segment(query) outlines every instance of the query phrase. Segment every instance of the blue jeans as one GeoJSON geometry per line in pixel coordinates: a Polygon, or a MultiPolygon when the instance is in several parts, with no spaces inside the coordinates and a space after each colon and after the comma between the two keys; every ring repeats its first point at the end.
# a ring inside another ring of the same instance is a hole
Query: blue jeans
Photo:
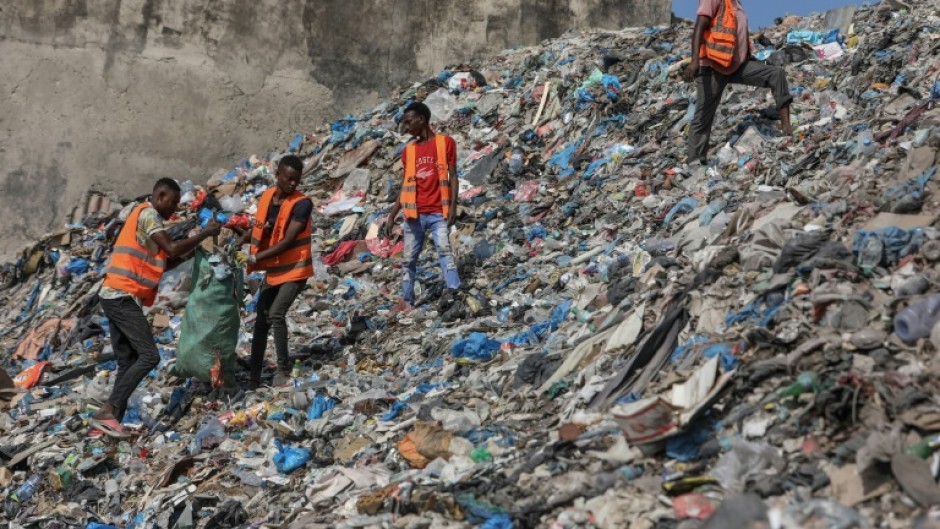
{"type": "Polygon", "coordinates": [[[418,219],[405,219],[404,232],[405,241],[403,255],[404,264],[403,289],[403,299],[410,304],[414,304],[414,283],[416,274],[417,262],[423,248],[426,234],[430,232],[437,250],[441,267],[447,287],[453,289],[459,288],[461,284],[454,258],[451,249],[448,234],[448,226],[442,214],[420,214],[418,219]]]}

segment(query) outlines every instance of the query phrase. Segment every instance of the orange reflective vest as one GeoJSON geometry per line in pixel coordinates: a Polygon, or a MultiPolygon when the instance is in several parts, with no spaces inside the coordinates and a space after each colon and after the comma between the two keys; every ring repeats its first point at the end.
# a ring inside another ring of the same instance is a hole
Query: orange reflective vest
{"type": "MultiPolygon", "coordinates": [[[[416,143],[411,143],[406,146],[404,153],[404,181],[401,192],[400,200],[405,219],[418,219],[417,203],[416,158],[416,143]]],[[[447,165],[446,146],[446,135],[435,135],[434,141],[436,145],[439,185],[444,219],[448,218],[451,202],[449,179],[449,169],[447,165]]]]}
{"type": "Polygon", "coordinates": [[[736,24],[735,5],[733,0],[725,0],[716,16],[712,19],[710,28],[706,29],[703,36],[704,41],[700,49],[700,58],[706,58],[725,68],[730,67],[733,61],[736,43],[736,24]]]}
{"type": "MultiPolygon", "coordinates": [[[[268,284],[277,285],[289,282],[304,280],[314,275],[311,242],[311,222],[309,218],[304,228],[286,250],[275,256],[264,259],[248,267],[248,272],[265,271],[268,284]]],[[[277,188],[272,187],[263,193],[260,199],[251,233],[250,255],[254,255],[282,241],[288,226],[294,205],[303,200],[309,200],[303,193],[296,191],[284,200],[282,204],[269,238],[265,239],[263,234],[269,208],[277,188]]]]}
{"type": "Polygon", "coordinates": [[[167,253],[161,249],[155,254],[149,252],[146,247],[139,245],[137,238],[138,218],[143,210],[152,206],[147,202],[139,205],[131,212],[119,234],[106,270],[104,286],[120,290],[140,299],[144,306],[151,306],[156,298],[159,283],[166,266],[167,253]]]}

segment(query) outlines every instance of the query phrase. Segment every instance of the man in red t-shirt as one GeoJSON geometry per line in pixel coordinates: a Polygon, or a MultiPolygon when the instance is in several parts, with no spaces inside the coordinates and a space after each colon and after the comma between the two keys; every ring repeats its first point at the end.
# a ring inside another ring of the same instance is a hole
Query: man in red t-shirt
{"type": "Polygon", "coordinates": [[[449,227],[456,222],[456,202],[458,187],[458,179],[456,169],[456,142],[449,136],[436,134],[430,127],[430,109],[422,103],[412,103],[404,112],[402,124],[406,131],[416,139],[408,144],[402,154],[402,163],[405,175],[401,194],[389,213],[386,223],[387,231],[392,232],[398,213],[404,211],[405,221],[404,230],[405,240],[404,257],[403,298],[409,304],[414,304],[414,283],[418,258],[422,250],[426,234],[430,233],[436,246],[447,289],[453,291],[459,289],[461,283],[449,241],[449,227]]]}

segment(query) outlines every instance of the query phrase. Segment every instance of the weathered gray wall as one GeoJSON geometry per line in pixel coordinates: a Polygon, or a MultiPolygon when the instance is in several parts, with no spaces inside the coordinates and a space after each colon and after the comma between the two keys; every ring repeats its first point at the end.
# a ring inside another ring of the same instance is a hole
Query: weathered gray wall
{"type": "Polygon", "coordinates": [[[217,168],[231,166],[244,155],[282,146],[292,132],[314,127],[325,119],[372,106],[392,88],[438,70],[447,64],[518,45],[531,45],[574,28],[614,28],[670,22],[670,0],[414,0],[410,2],[385,0],[6,0],[0,6],[0,231],[0,255],[6,256],[51,230],[58,229],[88,189],[130,196],[146,192],[155,178],[165,176],[202,181],[217,168]]]}

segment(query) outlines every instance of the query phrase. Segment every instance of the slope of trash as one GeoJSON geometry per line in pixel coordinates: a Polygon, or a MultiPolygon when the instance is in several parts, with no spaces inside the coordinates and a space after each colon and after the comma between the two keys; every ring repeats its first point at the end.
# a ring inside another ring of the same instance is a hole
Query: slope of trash
{"type": "MultiPolygon", "coordinates": [[[[404,90],[372,111],[298,134],[287,150],[305,158],[304,191],[315,200],[316,274],[289,313],[294,384],[244,392],[257,275],[247,277],[237,358],[225,371],[223,384],[172,375],[194,268],[180,268],[165,277],[151,318],[163,361],[134,395],[124,423],[136,433],[130,441],[109,441],[86,422],[107,393],[116,367],[96,297],[113,237],[132,205],[90,200],[82,222],[45,238],[2,269],[4,369],[0,374],[0,486],[4,498],[0,527],[83,528],[387,527],[578,528],[940,528],[940,401],[937,397],[940,341],[940,245],[936,169],[940,147],[940,1],[894,2],[784,19],[754,38],[760,59],[786,68],[794,96],[795,138],[782,138],[768,90],[729,88],[716,120],[709,166],[685,166],[685,128],[694,111],[694,87],[680,78],[692,26],[574,34],[451,70],[404,90]],[[459,221],[451,235],[465,288],[457,299],[444,299],[434,249],[426,248],[418,275],[418,302],[413,310],[399,302],[401,235],[379,230],[401,180],[400,154],[407,138],[396,129],[404,107],[416,99],[430,105],[436,130],[456,137],[461,180],[459,221]]],[[[183,209],[171,232],[178,237],[220,208],[228,225],[245,225],[261,192],[272,184],[277,152],[248,158],[197,187],[185,181],[183,209]]],[[[205,250],[221,254],[231,231],[205,250]]]]}

